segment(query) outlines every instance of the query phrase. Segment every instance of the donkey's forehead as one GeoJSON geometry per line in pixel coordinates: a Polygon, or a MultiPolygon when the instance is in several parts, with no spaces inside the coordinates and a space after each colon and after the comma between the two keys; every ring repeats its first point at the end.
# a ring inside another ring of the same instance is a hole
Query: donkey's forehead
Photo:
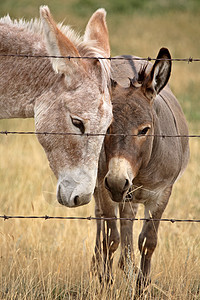
{"type": "Polygon", "coordinates": [[[150,104],[146,99],[146,98],[140,89],[136,89],[130,88],[128,89],[122,89],[121,93],[115,94],[112,99],[113,105],[114,123],[117,125],[114,125],[118,127],[120,126],[127,123],[131,126],[135,125],[136,126],[140,125],[144,123],[151,123],[152,121],[152,108],[150,104]]]}
{"type": "Polygon", "coordinates": [[[142,113],[147,112],[147,114],[151,111],[152,107],[142,91],[142,89],[140,88],[121,88],[118,93],[113,94],[113,98],[112,99],[114,107],[114,109],[121,110],[119,109],[125,110],[131,114],[134,112],[137,113],[142,113]]]}
{"type": "Polygon", "coordinates": [[[103,112],[110,107],[111,107],[110,96],[108,90],[103,92],[97,87],[94,87],[86,86],[85,85],[80,87],[76,91],[68,92],[60,96],[60,97],[57,101],[62,103],[65,108],[72,112],[76,112],[78,114],[93,114],[98,112],[99,111],[103,112]]]}
{"type": "Polygon", "coordinates": [[[140,101],[140,98],[142,102],[146,98],[144,94],[142,86],[140,84],[138,87],[134,87],[131,85],[128,87],[124,87],[118,84],[117,85],[115,89],[114,87],[113,93],[113,97],[117,99],[123,98],[124,99],[131,99],[139,101],[140,101]]]}

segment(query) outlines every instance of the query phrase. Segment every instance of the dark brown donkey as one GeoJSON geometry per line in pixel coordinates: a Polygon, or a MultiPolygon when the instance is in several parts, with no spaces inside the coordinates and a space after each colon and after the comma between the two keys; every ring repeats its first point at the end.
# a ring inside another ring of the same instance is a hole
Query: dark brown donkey
{"type": "MultiPolygon", "coordinates": [[[[172,135],[188,135],[188,130],[185,118],[180,105],[167,84],[171,70],[170,52],[163,47],[159,53],[154,65],[141,61],[113,61],[113,78],[117,80],[113,83],[113,93],[112,97],[114,118],[109,130],[110,135],[106,136],[99,164],[98,184],[95,191],[96,211],[96,217],[113,217],[117,216],[119,208],[120,218],[135,217],[138,203],[145,204],[145,219],[153,218],[157,221],[144,221],[138,244],[141,255],[141,264],[136,286],[136,293],[141,295],[143,288],[149,284],[151,258],[156,246],[159,221],[165,209],[172,191],[173,184],[185,169],[189,158],[188,137],[164,137],[172,135]],[[130,85],[124,88],[128,80],[130,85]],[[123,86],[116,82],[120,81],[123,86]]],[[[108,220],[106,224],[101,221],[97,221],[97,235],[95,251],[95,259],[99,262],[102,256],[101,241],[101,230],[103,234],[104,275],[109,282],[111,273],[113,254],[117,248],[121,238],[121,255],[119,265],[125,271],[127,264],[130,269],[130,261],[134,267],[134,259],[132,233],[133,222],[128,220],[121,220],[119,236],[115,220],[108,220]]]]}

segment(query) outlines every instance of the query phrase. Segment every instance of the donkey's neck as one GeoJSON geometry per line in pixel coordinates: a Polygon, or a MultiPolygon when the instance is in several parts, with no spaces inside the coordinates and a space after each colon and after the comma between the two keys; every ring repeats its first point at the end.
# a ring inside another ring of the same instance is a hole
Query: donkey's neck
{"type": "MultiPolygon", "coordinates": [[[[0,63],[1,74],[0,81],[0,118],[30,118],[34,117],[34,107],[36,99],[41,95],[45,93],[48,94],[48,91],[53,88],[58,80],[61,80],[61,76],[54,73],[52,69],[51,64],[48,58],[36,58],[16,57],[0,56],[0,63]]],[[[36,55],[47,55],[45,47],[40,35],[12,25],[4,24],[0,24],[0,54],[19,54],[36,55]]]]}

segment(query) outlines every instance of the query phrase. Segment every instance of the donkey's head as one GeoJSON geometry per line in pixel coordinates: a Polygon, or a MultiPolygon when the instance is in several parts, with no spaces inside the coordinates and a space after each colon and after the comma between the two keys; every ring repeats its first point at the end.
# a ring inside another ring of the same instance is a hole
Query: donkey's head
{"type": "Polygon", "coordinates": [[[108,171],[105,177],[105,186],[109,191],[113,200],[119,202],[126,198],[127,193],[131,187],[132,183],[134,179],[142,168],[147,166],[151,156],[153,144],[153,136],[155,128],[156,117],[153,105],[155,97],[164,87],[167,83],[170,76],[171,68],[170,54],[168,50],[162,47],[157,58],[149,74],[146,74],[145,65],[139,74],[137,79],[131,80],[130,88],[124,88],[115,82],[113,84],[113,93],[112,97],[113,101],[113,113],[114,119],[109,129],[111,135],[107,135],[105,139],[105,148],[108,167],[108,171]]]}
{"type": "Polygon", "coordinates": [[[42,6],[40,11],[47,51],[50,56],[62,56],[62,58],[51,58],[53,78],[52,87],[46,91],[40,96],[36,102],[35,108],[36,132],[50,132],[71,133],[70,135],[42,134],[37,136],[46,153],[51,167],[58,180],[57,191],[57,198],[60,203],[66,206],[71,207],[87,204],[91,199],[95,186],[97,173],[98,161],[103,141],[103,136],[98,133],[105,133],[111,122],[112,118],[112,106],[110,100],[109,88],[110,76],[110,63],[108,60],[92,59],[81,59],[80,56],[89,57],[109,57],[110,53],[108,32],[105,19],[106,13],[104,9],[97,10],[92,16],[87,25],[84,38],[77,37],[71,29],[60,25],[56,25],[47,6],[42,6]],[[88,136],[83,134],[95,133],[98,136],[88,136]],[[65,56],[78,57],[69,59],[65,56]]]}

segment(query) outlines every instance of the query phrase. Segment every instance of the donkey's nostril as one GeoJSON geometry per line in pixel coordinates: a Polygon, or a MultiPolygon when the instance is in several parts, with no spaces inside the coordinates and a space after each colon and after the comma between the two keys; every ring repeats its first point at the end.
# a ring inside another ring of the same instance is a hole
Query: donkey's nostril
{"type": "Polygon", "coordinates": [[[107,177],[105,177],[105,182],[104,180],[105,186],[105,188],[110,191],[110,187],[109,186],[107,177]]]}
{"type": "Polygon", "coordinates": [[[61,193],[61,189],[60,185],[59,185],[57,193],[57,198],[58,202],[62,205],[64,205],[62,200],[61,193]]]}
{"type": "Polygon", "coordinates": [[[123,191],[127,191],[130,187],[130,183],[128,179],[125,180],[125,184],[123,190],[123,191]]]}
{"type": "Polygon", "coordinates": [[[76,207],[79,203],[79,196],[78,195],[74,197],[74,204],[76,207]]]}

